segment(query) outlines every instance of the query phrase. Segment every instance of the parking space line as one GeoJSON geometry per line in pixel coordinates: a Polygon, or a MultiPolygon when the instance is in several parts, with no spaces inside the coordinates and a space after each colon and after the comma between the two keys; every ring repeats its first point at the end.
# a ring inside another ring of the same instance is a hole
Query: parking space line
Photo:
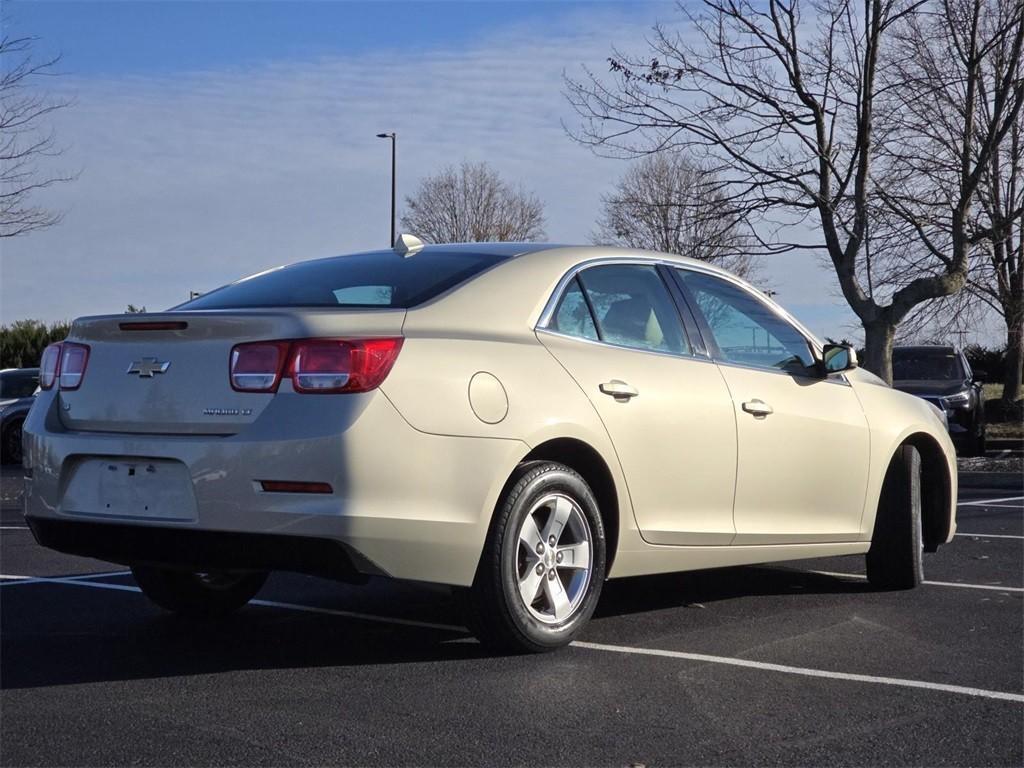
{"type": "Polygon", "coordinates": [[[5,525],[0,525],[0,530],[29,530],[29,526],[5,525]]]}
{"type": "Polygon", "coordinates": [[[954,535],[959,536],[981,538],[992,538],[1011,539],[1024,540],[1024,535],[994,534],[963,532],[959,532],[954,535]]]}
{"type": "MultiPolygon", "coordinates": [[[[931,581],[926,580],[921,584],[933,586],[951,587],[984,590],[1006,592],[1024,593],[1024,587],[973,584],[938,581],[931,581]]],[[[866,580],[867,576],[862,574],[846,573],[815,570],[808,571],[808,573],[835,577],[856,579],[857,580],[866,580]]]]}
{"type": "Polygon", "coordinates": [[[1024,694],[990,690],[971,687],[899,678],[894,678],[790,666],[731,657],[725,657],[685,652],[574,641],[571,645],[576,648],[624,654],[642,655],[703,662],[804,676],[930,690],[1020,703],[1024,703],[1024,694]]]}
{"type": "Polygon", "coordinates": [[[1019,497],[1013,497],[994,499],[976,500],[965,502],[958,502],[958,506],[984,506],[1014,501],[1024,501],[1024,496],[1019,497]]]}
{"type": "MultiPolygon", "coordinates": [[[[249,600],[249,605],[274,608],[279,608],[301,612],[318,613],[375,622],[464,633],[466,627],[393,617],[291,603],[258,599],[249,600]]],[[[137,593],[142,593],[138,586],[102,582],[86,581],[84,577],[42,577],[11,583],[50,583],[137,593]]],[[[112,573],[91,575],[91,577],[121,575],[129,572],[112,573]]]]}
{"type": "MultiPolygon", "coordinates": [[[[1020,703],[1024,703],[1024,694],[908,679],[839,672],[762,662],[745,659],[675,651],[574,641],[569,645],[574,648],[626,654],[672,658],[812,677],[921,689],[1020,703]]],[[[467,630],[461,626],[428,622],[284,602],[256,599],[249,603],[258,606],[338,616],[382,623],[463,633],[467,630]]],[[[18,583],[39,582],[136,593],[142,593],[137,586],[90,581],[77,577],[40,578],[16,576],[2,576],[3,579],[18,579],[18,583]]]]}

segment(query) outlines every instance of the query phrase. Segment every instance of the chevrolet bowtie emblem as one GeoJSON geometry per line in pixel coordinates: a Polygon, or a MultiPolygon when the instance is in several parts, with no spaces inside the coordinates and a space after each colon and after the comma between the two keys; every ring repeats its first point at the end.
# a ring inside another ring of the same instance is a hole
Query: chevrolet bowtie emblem
{"type": "Polygon", "coordinates": [[[155,358],[151,357],[146,357],[132,363],[126,372],[129,374],[138,374],[140,378],[151,378],[157,373],[162,374],[166,372],[170,365],[170,361],[162,362],[155,358]]]}

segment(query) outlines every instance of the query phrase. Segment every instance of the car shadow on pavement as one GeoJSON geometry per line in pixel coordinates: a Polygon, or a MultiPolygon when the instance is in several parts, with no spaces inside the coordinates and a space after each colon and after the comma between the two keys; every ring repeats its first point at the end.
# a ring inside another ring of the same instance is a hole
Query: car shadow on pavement
{"type": "MultiPolygon", "coordinates": [[[[165,614],[136,593],[58,584],[35,584],[4,588],[0,605],[0,688],[9,690],[46,686],[210,674],[246,670],[278,670],[436,662],[474,662],[493,657],[464,631],[394,624],[320,612],[254,605],[218,621],[192,621],[165,614]]],[[[743,567],[615,580],[606,584],[595,618],[627,615],[756,595],[849,594],[865,591],[868,587],[823,575],[782,568],[743,567]]],[[[421,590],[420,620],[445,624],[460,624],[454,602],[446,591],[434,589],[421,590]]],[[[399,611],[402,597],[415,600],[407,584],[391,588],[383,581],[375,586],[391,609],[399,611]]],[[[342,592],[341,601],[329,599],[328,611],[365,611],[364,605],[349,606],[342,592]]]]}
{"type": "Polygon", "coordinates": [[[803,570],[783,567],[744,566],[637,577],[610,581],[605,584],[594,618],[625,615],[755,596],[855,594],[873,591],[866,582],[845,581],[829,575],[803,570]]]}

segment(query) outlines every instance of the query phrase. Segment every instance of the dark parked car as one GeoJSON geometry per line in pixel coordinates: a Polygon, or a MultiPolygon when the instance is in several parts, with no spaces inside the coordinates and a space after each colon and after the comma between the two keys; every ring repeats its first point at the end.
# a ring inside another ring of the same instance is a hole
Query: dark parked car
{"type": "Polygon", "coordinates": [[[0,370],[0,458],[4,464],[22,462],[22,426],[26,416],[34,401],[39,382],[39,368],[34,368],[0,370]]]}
{"type": "Polygon", "coordinates": [[[946,413],[950,435],[959,451],[968,456],[980,456],[985,454],[986,428],[982,384],[971,368],[964,354],[953,347],[941,346],[904,346],[893,349],[893,388],[921,397],[931,402],[946,413]]]}

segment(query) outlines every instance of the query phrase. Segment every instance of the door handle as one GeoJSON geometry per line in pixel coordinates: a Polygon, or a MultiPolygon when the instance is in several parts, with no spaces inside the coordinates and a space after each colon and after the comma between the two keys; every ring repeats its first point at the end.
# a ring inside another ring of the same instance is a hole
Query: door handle
{"type": "Polygon", "coordinates": [[[763,418],[773,413],[773,408],[769,405],[761,400],[756,398],[742,403],[742,410],[753,415],[757,418],[763,418]]]}
{"type": "Polygon", "coordinates": [[[636,396],[640,393],[636,389],[621,380],[614,379],[610,381],[600,384],[599,388],[602,393],[609,395],[620,401],[627,401],[631,398],[636,396]]]}

